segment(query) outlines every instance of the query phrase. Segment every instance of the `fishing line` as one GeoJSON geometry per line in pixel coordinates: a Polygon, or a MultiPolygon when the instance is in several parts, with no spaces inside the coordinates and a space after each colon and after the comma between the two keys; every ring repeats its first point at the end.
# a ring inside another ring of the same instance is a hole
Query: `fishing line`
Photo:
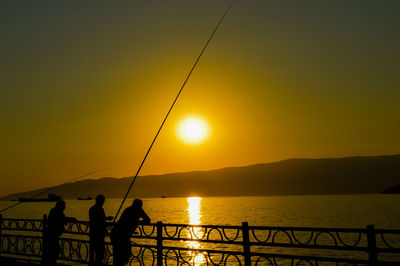
{"type": "MultiPolygon", "coordinates": [[[[104,168],[91,172],[90,172],[74,178],[66,182],[56,186],[52,187],[49,188],[39,192],[28,198],[28,200],[32,199],[38,196],[53,190],[69,183],[80,179],[87,176],[103,171],[111,169],[112,168],[104,168]]],[[[0,213],[3,213],[2,212],[10,209],[22,203],[20,200],[19,202],[8,207],[4,209],[0,210],[0,213]]]]}
{"type": "Polygon", "coordinates": [[[236,1],[237,0],[233,0],[230,4],[217,24],[204,46],[191,69],[185,79],[177,95],[174,100],[163,121],[156,134],[139,167],[126,193],[118,209],[114,218],[113,222],[115,222],[122,207],[135,181],[137,177],[140,172],[142,167],[148,156],[158,136],[175,104],[179,97],[182,91],[190,77],[201,57],[218,29],[222,23],[225,17],[229,12],[233,6],[236,1]]]}

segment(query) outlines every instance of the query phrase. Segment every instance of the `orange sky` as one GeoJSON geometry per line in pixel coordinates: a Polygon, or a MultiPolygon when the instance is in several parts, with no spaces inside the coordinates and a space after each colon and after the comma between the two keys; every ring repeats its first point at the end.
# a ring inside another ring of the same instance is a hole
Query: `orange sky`
{"type": "MultiPolygon", "coordinates": [[[[353,155],[372,155],[400,153],[399,95],[400,78],[398,74],[399,50],[400,3],[391,1],[369,2],[364,1],[324,3],[313,1],[306,5],[291,1],[255,1],[238,1],[207,50],[173,111],[143,169],[142,174],[156,174],[179,171],[203,170],[272,161],[295,157],[337,157],[353,155]],[[175,126],[186,114],[198,114],[208,120],[213,132],[205,144],[194,146],[186,145],[176,137],[175,126]]],[[[166,112],[201,48],[229,1],[153,1],[112,4],[100,1],[94,6],[88,3],[1,3],[0,14],[4,21],[0,29],[2,37],[1,50],[6,52],[0,61],[0,76],[2,95],[0,102],[1,136],[0,195],[61,183],[87,172],[106,167],[113,169],[93,177],[111,176],[120,177],[134,174],[166,112]]]]}

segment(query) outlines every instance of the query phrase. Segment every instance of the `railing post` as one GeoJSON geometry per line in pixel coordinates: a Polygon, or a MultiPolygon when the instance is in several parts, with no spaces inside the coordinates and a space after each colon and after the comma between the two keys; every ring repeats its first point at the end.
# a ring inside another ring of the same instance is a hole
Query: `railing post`
{"type": "Polygon", "coordinates": [[[42,230],[42,264],[45,264],[47,255],[47,242],[46,238],[47,230],[47,215],[45,214],[43,215],[42,230]]]}
{"type": "Polygon", "coordinates": [[[162,266],[163,264],[163,230],[163,226],[161,221],[158,221],[157,224],[157,266],[162,266]]]}
{"type": "Polygon", "coordinates": [[[3,223],[2,214],[0,214],[0,256],[1,258],[2,250],[2,231],[3,223]]]}
{"type": "Polygon", "coordinates": [[[374,225],[368,225],[367,228],[367,233],[368,249],[369,261],[369,265],[377,265],[377,258],[376,241],[376,237],[375,232],[374,225]]]}
{"type": "Polygon", "coordinates": [[[91,231],[90,222],[89,225],[89,265],[94,265],[94,249],[93,236],[91,231]]]}
{"type": "Polygon", "coordinates": [[[242,225],[243,242],[244,260],[244,265],[246,266],[250,266],[251,264],[250,246],[249,229],[248,222],[243,222],[242,225]]]}

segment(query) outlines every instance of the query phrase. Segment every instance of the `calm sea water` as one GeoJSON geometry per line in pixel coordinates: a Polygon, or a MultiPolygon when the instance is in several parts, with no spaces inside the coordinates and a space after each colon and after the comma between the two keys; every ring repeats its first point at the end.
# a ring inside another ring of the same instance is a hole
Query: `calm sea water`
{"type": "MultiPolygon", "coordinates": [[[[213,224],[226,225],[239,225],[246,220],[251,225],[280,226],[335,227],[357,227],[362,228],[369,224],[373,224],[380,228],[400,228],[400,195],[386,195],[375,194],[371,195],[329,195],[295,196],[244,197],[164,198],[153,198],[143,199],[145,210],[154,222],[159,221],[167,223],[213,224]]],[[[3,213],[3,217],[34,218],[42,218],[43,214],[47,214],[55,203],[23,203],[18,206],[3,213]]],[[[88,209],[94,204],[93,200],[86,201],[66,200],[66,215],[75,217],[79,220],[88,220],[88,209]]],[[[114,215],[122,199],[107,199],[104,208],[107,215],[114,215]]],[[[15,202],[0,201],[0,209],[15,202]]],[[[131,205],[132,199],[128,199],[125,205],[131,205]]]]}

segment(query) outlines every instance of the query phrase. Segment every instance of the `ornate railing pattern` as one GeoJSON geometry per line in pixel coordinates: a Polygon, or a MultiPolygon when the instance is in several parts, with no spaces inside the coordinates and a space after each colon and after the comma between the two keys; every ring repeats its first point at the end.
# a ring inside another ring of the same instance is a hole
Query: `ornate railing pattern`
{"type": "MultiPolygon", "coordinates": [[[[240,226],[165,224],[159,222],[151,225],[140,225],[132,238],[132,255],[130,264],[149,265],[286,265],[323,265],[327,264],[346,265],[395,265],[400,263],[400,230],[393,230],[375,229],[373,225],[362,229],[330,228],[283,227],[250,226],[245,222],[240,226]]],[[[46,227],[46,216],[43,220],[25,219],[2,219],[0,214],[0,255],[6,257],[14,256],[20,259],[41,260],[43,232],[46,227]]],[[[58,259],[64,263],[90,263],[89,222],[79,221],[65,225],[65,232],[60,241],[61,253],[58,259]]],[[[106,241],[105,264],[112,264],[112,248],[108,236],[106,241]]],[[[112,227],[112,223],[108,223],[109,232],[112,227]]]]}

